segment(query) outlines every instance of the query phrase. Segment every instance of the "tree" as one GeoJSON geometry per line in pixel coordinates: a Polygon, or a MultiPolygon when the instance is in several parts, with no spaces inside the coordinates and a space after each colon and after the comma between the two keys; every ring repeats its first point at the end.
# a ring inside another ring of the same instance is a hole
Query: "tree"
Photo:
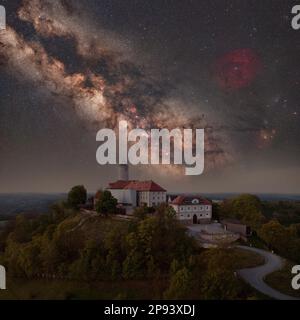
{"type": "Polygon", "coordinates": [[[212,205],[212,219],[215,220],[219,220],[220,218],[220,204],[218,203],[213,202],[212,205]]]}
{"type": "Polygon", "coordinates": [[[297,224],[293,224],[288,227],[289,231],[291,234],[292,235],[297,238],[300,238],[300,223],[295,223],[297,224]]]}
{"type": "Polygon", "coordinates": [[[167,206],[159,206],[156,213],[141,220],[137,220],[135,228],[126,236],[127,256],[123,265],[123,273],[125,278],[140,278],[148,276],[154,270],[162,274],[168,273],[173,260],[175,259],[182,262],[187,261],[189,257],[196,249],[196,245],[195,240],[189,237],[186,233],[186,228],[180,224],[176,218],[173,209],[167,206]]]}
{"type": "Polygon", "coordinates": [[[258,234],[261,238],[270,248],[275,250],[279,252],[282,252],[287,249],[287,242],[289,242],[289,233],[287,229],[281,224],[276,220],[272,220],[267,223],[264,224],[261,228],[258,234]]]}
{"type": "Polygon", "coordinates": [[[106,264],[107,268],[110,272],[112,280],[115,280],[121,277],[122,273],[122,264],[126,256],[125,242],[126,232],[123,227],[119,226],[114,226],[107,234],[104,240],[104,247],[106,251],[106,264]]]}
{"type": "Polygon", "coordinates": [[[222,217],[230,217],[238,219],[252,228],[256,230],[261,226],[264,220],[264,216],[262,214],[262,204],[259,198],[256,196],[248,194],[244,194],[234,198],[226,201],[221,205],[220,209],[222,217]]]}
{"type": "Polygon", "coordinates": [[[201,257],[206,265],[206,269],[203,274],[201,286],[201,290],[204,298],[209,300],[213,299],[215,300],[234,299],[239,297],[239,293],[240,289],[239,283],[234,274],[234,256],[229,252],[223,249],[212,249],[203,253],[201,257]]]}
{"type": "Polygon", "coordinates": [[[110,214],[114,214],[116,213],[117,205],[117,199],[115,199],[112,195],[110,191],[106,190],[102,192],[102,193],[99,197],[97,202],[96,203],[96,211],[105,215],[110,214]]]}
{"type": "Polygon", "coordinates": [[[155,211],[156,210],[152,207],[149,207],[145,205],[144,206],[138,207],[135,209],[133,215],[138,219],[142,220],[146,218],[149,214],[153,214],[155,211]]]}
{"type": "Polygon", "coordinates": [[[93,280],[99,278],[105,274],[105,254],[101,251],[101,247],[98,243],[93,240],[87,240],[84,247],[80,252],[80,257],[75,261],[73,263],[70,267],[70,274],[71,278],[76,279],[93,280]]]}
{"type": "Polygon", "coordinates": [[[12,232],[11,236],[15,242],[23,243],[27,242],[31,240],[32,231],[32,221],[31,221],[23,215],[21,214],[16,217],[16,218],[14,231],[12,232]]]}
{"type": "Polygon", "coordinates": [[[164,294],[165,299],[186,299],[190,297],[188,296],[191,291],[192,283],[192,275],[190,271],[185,267],[175,272],[175,273],[171,278],[169,287],[164,294]]]}
{"type": "Polygon", "coordinates": [[[68,196],[68,203],[72,208],[77,209],[79,205],[85,204],[87,199],[87,192],[84,186],[82,185],[78,185],[76,186],[75,186],[69,191],[68,196]]]}
{"type": "Polygon", "coordinates": [[[50,217],[53,224],[54,223],[58,224],[73,213],[73,209],[72,209],[68,206],[68,202],[64,201],[63,201],[56,203],[51,206],[51,213],[50,217]]]}
{"type": "Polygon", "coordinates": [[[281,255],[285,257],[289,258],[296,261],[299,257],[299,243],[298,239],[290,228],[287,228],[282,225],[276,220],[272,220],[262,226],[259,232],[259,235],[263,241],[265,241],[270,248],[276,251],[281,255]]]}

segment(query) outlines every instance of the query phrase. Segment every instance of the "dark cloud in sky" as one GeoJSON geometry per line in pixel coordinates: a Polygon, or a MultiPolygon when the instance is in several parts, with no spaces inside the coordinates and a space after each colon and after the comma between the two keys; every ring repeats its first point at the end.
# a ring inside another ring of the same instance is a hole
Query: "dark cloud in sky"
{"type": "Polygon", "coordinates": [[[113,166],[101,167],[96,163],[95,155],[97,146],[95,139],[96,131],[105,125],[114,126],[120,116],[130,120],[134,126],[205,126],[208,134],[206,169],[204,175],[190,178],[153,168],[131,168],[132,177],[154,178],[171,191],[231,192],[235,191],[299,193],[300,171],[298,163],[300,147],[298,140],[300,132],[300,71],[297,67],[300,50],[300,33],[291,29],[291,11],[294,1],[171,1],[104,0],[72,1],[11,1],[4,1],[8,14],[9,36],[0,35],[2,60],[0,86],[1,101],[0,114],[0,191],[64,191],[74,184],[83,182],[91,191],[117,178],[117,170],[113,166]],[[177,181],[182,183],[176,190],[174,186],[177,181]],[[226,62],[220,68],[220,61],[226,62]],[[34,53],[27,52],[34,48],[34,53]],[[15,40],[18,44],[15,51],[15,40]]]}

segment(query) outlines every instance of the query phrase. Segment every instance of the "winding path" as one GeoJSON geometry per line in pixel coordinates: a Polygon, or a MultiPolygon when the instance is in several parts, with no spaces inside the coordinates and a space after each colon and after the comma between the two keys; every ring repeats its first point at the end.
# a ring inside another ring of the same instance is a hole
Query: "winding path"
{"type": "Polygon", "coordinates": [[[265,276],[277,270],[279,270],[283,267],[284,261],[281,257],[264,250],[251,247],[242,246],[238,246],[238,248],[251,251],[259,254],[265,258],[265,264],[261,266],[257,267],[238,270],[236,273],[253,287],[264,294],[278,300],[300,300],[299,298],[298,298],[283,294],[267,285],[264,281],[265,276]]]}

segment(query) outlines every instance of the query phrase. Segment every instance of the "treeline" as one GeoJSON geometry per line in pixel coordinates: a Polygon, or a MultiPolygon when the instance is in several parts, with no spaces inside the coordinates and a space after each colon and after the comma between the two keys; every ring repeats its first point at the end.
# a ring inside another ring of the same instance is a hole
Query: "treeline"
{"type": "MultiPolygon", "coordinates": [[[[108,231],[103,234],[101,239],[93,240],[79,226],[84,216],[60,203],[52,208],[51,214],[38,217],[37,219],[28,219],[22,215],[17,216],[15,223],[12,229],[7,233],[3,250],[3,259],[11,275],[21,277],[37,277],[46,276],[67,277],[79,279],[101,279],[105,280],[118,278],[129,279],[142,279],[155,273],[163,274],[167,273],[173,260],[187,261],[189,256],[197,249],[194,240],[186,235],[185,230],[176,220],[170,208],[164,207],[159,208],[156,214],[144,219],[138,218],[132,222],[117,223],[108,231]]],[[[95,217],[105,224],[108,218],[95,217]]]]}
{"type": "Polygon", "coordinates": [[[300,201],[295,201],[289,200],[291,201],[267,201],[263,202],[263,212],[266,217],[271,218],[275,218],[282,224],[288,226],[292,224],[299,223],[300,223],[300,201]]]}
{"type": "Polygon", "coordinates": [[[263,223],[267,221],[267,220],[263,214],[262,204],[259,198],[253,195],[248,194],[244,194],[237,197],[229,199],[224,200],[221,204],[214,204],[213,210],[218,219],[230,218],[234,218],[239,220],[249,226],[254,230],[259,229],[263,223]]]}
{"type": "Polygon", "coordinates": [[[10,277],[18,277],[32,279],[41,278],[82,280],[87,281],[120,281],[133,280],[150,281],[154,297],[159,298],[232,299],[244,297],[246,293],[241,284],[234,274],[234,264],[235,258],[231,251],[221,250],[208,250],[200,249],[195,240],[187,235],[185,227],[180,224],[176,218],[172,209],[167,206],[161,206],[149,215],[149,208],[140,208],[136,211],[134,220],[130,222],[115,223],[108,230],[103,227],[109,222],[116,221],[104,216],[93,217],[91,223],[98,223],[100,236],[93,239],[80,226],[85,217],[65,203],[54,205],[50,214],[41,216],[34,219],[28,219],[23,215],[18,216],[13,226],[8,229],[2,244],[1,262],[7,269],[10,277]]]}
{"type": "Polygon", "coordinates": [[[295,262],[300,262],[300,224],[298,223],[298,219],[293,220],[291,217],[297,217],[299,213],[299,208],[298,204],[293,202],[289,203],[280,201],[275,203],[262,202],[259,198],[253,195],[245,194],[234,198],[225,200],[221,205],[214,205],[214,213],[218,219],[231,218],[235,218],[241,221],[251,227],[253,231],[253,238],[257,240],[255,244],[256,246],[260,240],[262,245],[274,251],[280,255],[295,262]],[[288,224],[283,224],[283,222],[288,222],[288,224]],[[281,216],[281,220],[277,218],[281,216]]]}
{"type": "MultiPolygon", "coordinates": [[[[154,298],[185,299],[237,299],[246,298],[251,293],[235,276],[237,256],[231,249],[200,249],[195,239],[188,236],[186,229],[176,218],[173,209],[166,205],[155,208],[137,208],[133,221],[119,221],[114,216],[116,202],[109,192],[98,191],[96,207],[99,215],[91,215],[80,213],[79,207],[86,202],[86,189],[82,186],[76,186],[70,191],[67,201],[53,206],[50,213],[36,217],[18,216],[14,222],[9,224],[4,232],[0,234],[0,263],[6,267],[9,276],[33,279],[43,278],[81,280],[86,282],[105,281],[124,281],[131,280],[150,281],[154,298]]],[[[277,253],[294,261],[300,261],[300,225],[283,226],[277,220],[269,219],[263,214],[263,205],[257,197],[249,195],[242,195],[213,207],[215,218],[236,218],[251,226],[255,235],[263,245],[273,250],[277,253]]]]}
{"type": "Polygon", "coordinates": [[[273,219],[268,222],[262,225],[258,232],[258,236],[267,244],[268,248],[274,251],[280,255],[294,262],[300,263],[300,223],[292,224],[288,227],[283,225],[276,219],[273,219]]]}

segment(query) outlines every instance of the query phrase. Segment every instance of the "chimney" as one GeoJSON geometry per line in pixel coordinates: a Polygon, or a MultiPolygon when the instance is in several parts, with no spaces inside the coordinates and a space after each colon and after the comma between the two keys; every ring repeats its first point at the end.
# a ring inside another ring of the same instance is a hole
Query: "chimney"
{"type": "Polygon", "coordinates": [[[119,180],[128,181],[129,177],[129,172],[128,174],[129,169],[127,164],[120,164],[119,167],[119,180]]]}

